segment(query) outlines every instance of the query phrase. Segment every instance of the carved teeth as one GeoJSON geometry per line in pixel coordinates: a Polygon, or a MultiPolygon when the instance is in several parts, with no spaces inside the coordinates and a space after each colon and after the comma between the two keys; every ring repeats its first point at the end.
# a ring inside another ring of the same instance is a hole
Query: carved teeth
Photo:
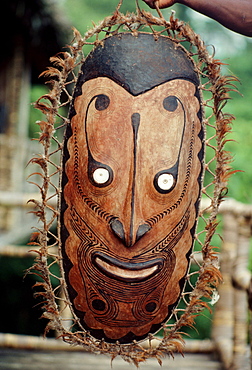
{"type": "Polygon", "coordinates": [[[98,256],[96,256],[94,260],[95,265],[97,266],[99,270],[103,272],[104,274],[117,280],[120,280],[128,282],[138,282],[146,279],[152,276],[157,273],[160,269],[160,263],[152,263],[152,265],[147,267],[139,268],[139,264],[135,264],[136,266],[134,269],[132,266],[133,264],[129,264],[131,268],[120,267],[110,261],[106,261],[98,256]]]}

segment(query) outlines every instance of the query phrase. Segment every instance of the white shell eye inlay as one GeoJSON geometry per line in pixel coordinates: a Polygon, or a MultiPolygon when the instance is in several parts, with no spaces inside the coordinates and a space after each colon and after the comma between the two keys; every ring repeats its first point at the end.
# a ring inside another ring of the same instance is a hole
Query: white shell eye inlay
{"type": "Polygon", "coordinates": [[[167,190],[171,189],[174,183],[174,179],[173,175],[166,173],[162,173],[158,178],[157,183],[160,189],[163,190],[167,190]]]}
{"type": "Polygon", "coordinates": [[[93,173],[93,177],[94,181],[98,184],[102,184],[106,183],[109,179],[109,177],[110,175],[108,170],[104,168],[97,168],[93,173]]]}

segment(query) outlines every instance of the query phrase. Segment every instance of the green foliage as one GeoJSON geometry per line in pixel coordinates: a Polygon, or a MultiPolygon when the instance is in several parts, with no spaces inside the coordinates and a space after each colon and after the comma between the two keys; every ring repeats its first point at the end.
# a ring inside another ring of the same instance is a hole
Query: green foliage
{"type": "Polygon", "coordinates": [[[252,151],[252,133],[251,129],[252,117],[252,108],[251,104],[252,100],[252,91],[251,87],[252,71],[251,61],[252,59],[252,45],[249,41],[245,50],[229,59],[229,69],[239,78],[240,82],[237,86],[241,95],[234,93],[231,94],[231,99],[226,109],[236,117],[233,126],[232,134],[229,135],[229,139],[233,140],[228,143],[226,147],[233,155],[233,160],[232,167],[236,170],[240,170],[245,172],[238,172],[231,177],[229,185],[229,197],[232,197],[239,201],[246,203],[252,203],[252,193],[251,189],[252,177],[251,165],[252,151]]]}
{"type": "MultiPolygon", "coordinates": [[[[92,26],[92,22],[96,24],[100,21],[105,17],[111,15],[115,10],[120,0],[102,0],[104,1],[96,0],[91,1],[85,0],[65,0],[63,9],[67,14],[68,18],[72,24],[72,26],[76,28],[83,34],[89,30],[92,26]]],[[[121,13],[134,12],[136,8],[136,4],[135,0],[124,0],[120,9],[121,13]]],[[[171,8],[175,10],[178,17],[183,17],[187,22],[188,18],[186,12],[186,7],[179,5],[175,5],[171,8]]],[[[151,12],[157,15],[156,11],[151,9],[141,0],[139,0],[139,4],[140,8],[151,12]]],[[[164,9],[163,12],[165,18],[169,19],[171,13],[171,9],[164,9]]]]}
{"type": "MultiPolygon", "coordinates": [[[[115,9],[118,3],[118,0],[102,0],[104,1],[96,0],[89,1],[77,0],[65,0],[64,7],[68,17],[73,26],[79,30],[83,34],[89,30],[92,26],[92,22],[97,23],[107,16],[111,15],[115,9]]],[[[135,1],[131,0],[122,5],[122,11],[133,11],[135,8],[135,1]]]]}

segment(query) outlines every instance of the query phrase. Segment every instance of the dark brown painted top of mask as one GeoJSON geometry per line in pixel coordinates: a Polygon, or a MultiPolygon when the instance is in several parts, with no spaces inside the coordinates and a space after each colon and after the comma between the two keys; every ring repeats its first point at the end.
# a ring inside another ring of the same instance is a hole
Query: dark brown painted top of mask
{"type": "Polygon", "coordinates": [[[135,96],[163,83],[170,80],[180,78],[189,80],[197,85],[199,81],[191,60],[185,57],[185,51],[179,46],[166,37],[162,36],[155,39],[152,34],[139,33],[137,37],[127,33],[122,33],[108,38],[103,41],[103,45],[98,46],[90,53],[82,67],[83,74],[79,81],[80,85],[88,80],[99,77],[109,77],[128,91],[135,96]]]}

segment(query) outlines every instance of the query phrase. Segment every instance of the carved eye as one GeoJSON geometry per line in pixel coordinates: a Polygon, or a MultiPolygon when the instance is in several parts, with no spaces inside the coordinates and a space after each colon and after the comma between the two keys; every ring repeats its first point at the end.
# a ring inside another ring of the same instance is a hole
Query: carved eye
{"type": "Polygon", "coordinates": [[[167,97],[163,100],[163,105],[164,109],[170,112],[174,112],[177,109],[178,105],[178,98],[175,96],[172,95],[167,97]]]}
{"type": "Polygon", "coordinates": [[[177,177],[177,164],[168,170],[164,170],[157,173],[154,179],[154,184],[155,188],[159,193],[166,194],[170,192],[174,187],[176,185],[177,177]]]}
{"type": "Polygon", "coordinates": [[[107,109],[110,103],[110,100],[108,96],[103,94],[101,94],[97,96],[95,102],[95,107],[98,111],[102,111],[107,109]]]}
{"type": "Polygon", "coordinates": [[[164,173],[160,175],[157,180],[157,184],[160,189],[166,191],[171,189],[174,183],[174,179],[173,175],[166,173],[164,173]]]}
{"type": "Polygon", "coordinates": [[[110,177],[110,175],[109,171],[105,168],[97,168],[93,173],[93,179],[95,183],[99,184],[103,184],[107,183],[110,177]]]}

